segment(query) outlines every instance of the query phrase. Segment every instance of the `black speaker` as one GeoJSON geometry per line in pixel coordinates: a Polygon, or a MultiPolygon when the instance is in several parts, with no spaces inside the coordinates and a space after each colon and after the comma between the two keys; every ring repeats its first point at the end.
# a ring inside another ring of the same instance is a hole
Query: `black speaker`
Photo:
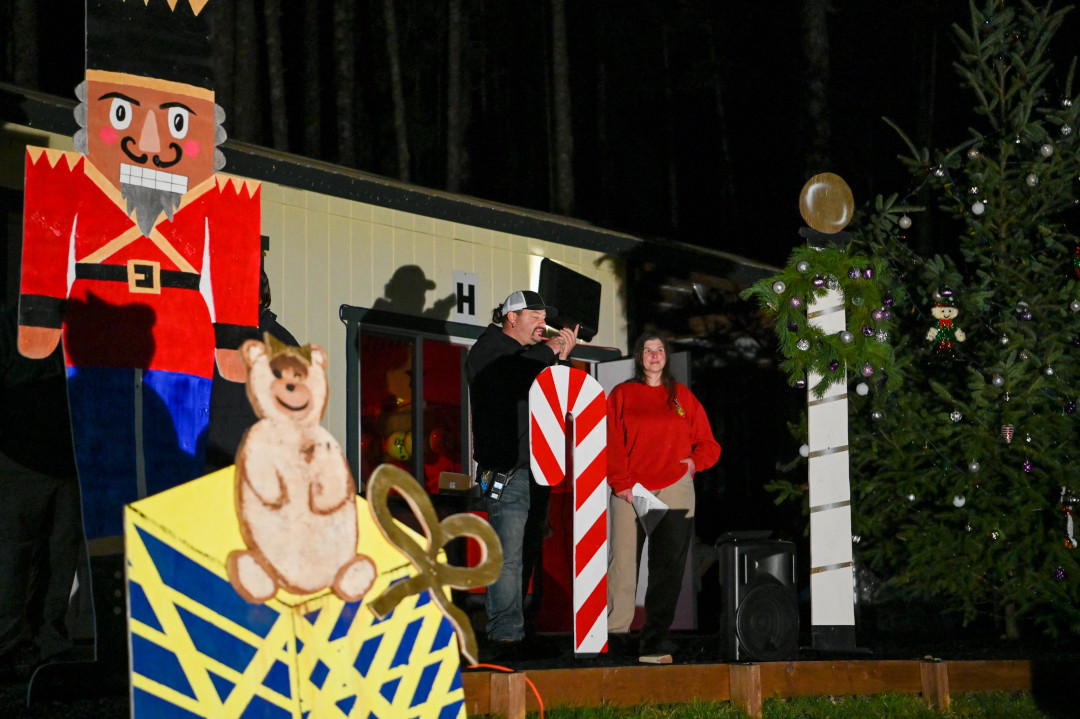
{"type": "Polygon", "coordinates": [[[718,544],[720,580],[722,587],[721,644],[724,659],[728,661],[778,661],[796,659],[798,647],[799,625],[795,570],[795,548],[792,542],[773,540],[752,540],[742,541],[735,539],[718,544]]]}
{"type": "Polygon", "coordinates": [[[594,337],[598,329],[601,298],[601,283],[545,258],[541,262],[539,275],[538,290],[546,302],[558,310],[557,317],[548,319],[548,324],[558,328],[580,325],[578,336],[580,340],[588,342],[594,337]]]}

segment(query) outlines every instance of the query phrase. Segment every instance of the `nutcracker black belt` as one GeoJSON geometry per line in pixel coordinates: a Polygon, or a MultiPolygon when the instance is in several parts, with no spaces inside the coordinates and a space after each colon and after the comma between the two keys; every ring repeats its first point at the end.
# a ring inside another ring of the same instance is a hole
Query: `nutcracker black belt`
{"type": "Polygon", "coordinates": [[[199,290],[200,275],[195,273],[160,269],[160,263],[153,261],[130,260],[124,265],[77,263],[75,275],[77,279],[112,281],[128,283],[129,291],[136,293],[159,293],[162,287],[199,290]]]}

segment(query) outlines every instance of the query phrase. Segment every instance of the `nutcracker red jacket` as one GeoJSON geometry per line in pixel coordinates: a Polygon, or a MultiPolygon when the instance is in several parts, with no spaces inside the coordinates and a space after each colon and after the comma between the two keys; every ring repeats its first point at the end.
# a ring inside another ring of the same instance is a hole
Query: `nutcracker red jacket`
{"type": "Polygon", "coordinates": [[[671,485],[685,475],[686,465],[680,460],[692,458],[697,472],[716,464],[722,448],[713,437],[709,421],[701,404],[685,385],[676,382],[676,405],[668,404],[668,389],[662,385],[654,387],[635,381],[628,381],[615,386],[608,398],[608,481],[615,493],[630,488],[637,482],[653,492],[671,485]]]}
{"type": "Polygon", "coordinates": [[[82,154],[27,147],[24,237],[20,325],[63,328],[67,366],[130,367],[178,372],[212,378],[215,348],[235,349],[245,336],[254,336],[258,320],[260,184],[215,176],[185,194],[171,221],[161,218],[148,238],[141,234],[125,210],[120,194],[82,154]],[[152,287],[140,287],[141,279],[152,279],[152,287]]]}

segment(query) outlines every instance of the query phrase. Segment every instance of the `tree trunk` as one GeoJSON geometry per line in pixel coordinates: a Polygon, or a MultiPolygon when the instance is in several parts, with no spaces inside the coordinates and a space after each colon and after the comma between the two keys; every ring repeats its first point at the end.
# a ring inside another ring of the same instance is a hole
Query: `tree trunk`
{"type": "Polygon", "coordinates": [[[304,72],[303,141],[303,152],[309,157],[320,158],[322,153],[321,99],[322,93],[320,80],[319,3],[315,0],[309,0],[305,3],[304,12],[303,45],[304,58],[303,63],[304,72]]]}
{"type": "Polygon", "coordinates": [[[215,7],[209,16],[211,39],[214,56],[214,82],[215,102],[225,110],[226,116],[225,126],[231,134],[236,132],[233,114],[235,106],[234,85],[236,54],[235,3],[227,2],[215,7]]]}
{"type": "Polygon", "coordinates": [[[285,91],[285,76],[283,60],[283,47],[281,27],[281,0],[264,0],[264,16],[266,28],[265,32],[268,58],[269,88],[272,136],[273,145],[277,150],[288,151],[288,118],[285,91]]]}
{"type": "Polygon", "coordinates": [[[384,0],[383,7],[386,30],[386,44],[389,61],[395,136],[397,151],[398,178],[407,183],[410,178],[410,157],[407,130],[406,110],[401,76],[399,46],[394,0],[384,0]]]}
{"type": "Polygon", "coordinates": [[[712,73],[715,110],[717,119],[716,134],[719,140],[720,166],[718,173],[717,194],[719,214],[724,217],[735,217],[735,185],[733,171],[734,166],[726,121],[726,104],[724,98],[725,83],[724,68],[717,51],[717,40],[712,22],[708,22],[706,29],[709,39],[710,64],[713,69],[712,73]]]}
{"type": "Polygon", "coordinates": [[[446,190],[457,193],[461,191],[464,161],[464,122],[462,102],[462,72],[463,30],[461,0],[449,0],[448,5],[447,125],[447,149],[446,190]]]}
{"type": "Polygon", "coordinates": [[[258,33],[257,16],[254,0],[237,0],[236,5],[235,27],[236,46],[236,56],[233,115],[235,119],[234,126],[237,139],[258,144],[261,140],[258,112],[258,60],[259,52],[257,38],[258,33]]]}
{"type": "Polygon", "coordinates": [[[565,8],[565,0],[551,0],[552,16],[552,60],[555,150],[556,178],[555,211],[564,215],[571,215],[574,208],[573,144],[568,47],[565,8]]]}
{"type": "Polygon", "coordinates": [[[829,42],[827,20],[829,0],[804,0],[801,13],[803,34],[802,39],[803,53],[806,60],[804,99],[805,136],[807,149],[805,161],[806,178],[823,171],[829,161],[829,153],[831,129],[828,114],[827,89],[830,71],[829,62],[829,42]]]}
{"type": "Polygon", "coordinates": [[[680,224],[678,188],[678,179],[675,142],[675,115],[674,100],[671,82],[671,74],[669,44],[670,34],[666,23],[662,29],[663,72],[664,94],[665,140],[668,170],[669,222],[670,226],[673,231],[677,230],[680,224]]]}
{"type": "Polygon", "coordinates": [[[21,88],[37,89],[39,80],[38,71],[39,62],[37,13],[36,4],[33,0],[16,0],[12,12],[12,23],[13,77],[14,83],[21,88]]]}
{"type": "Polygon", "coordinates": [[[356,65],[354,44],[355,0],[335,0],[333,11],[334,27],[333,31],[334,45],[336,91],[336,123],[338,147],[338,161],[342,164],[351,167],[356,167],[357,163],[356,140],[355,131],[356,65]]]}

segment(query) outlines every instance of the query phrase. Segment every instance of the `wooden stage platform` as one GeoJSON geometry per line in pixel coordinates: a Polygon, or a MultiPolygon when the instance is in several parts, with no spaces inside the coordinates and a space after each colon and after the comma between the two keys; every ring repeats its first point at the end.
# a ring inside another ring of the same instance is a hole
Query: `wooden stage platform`
{"type": "Polygon", "coordinates": [[[950,706],[950,692],[1031,691],[1036,683],[1035,675],[1044,668],[1048,677],[1059,676],[1067,667],[1024,660],[977,660],[955,661],[923,660],[821,660],[759,663],[645,665],[560,668],[506,672],[477,668],[462,673],[468,716],[485,715],[523,719],[526,712],[540,709],[526,678],[534,684],[546,708],[557,706],[597,706],[603,703],[618,706],[686,703],[693,700],[730,701],[751,717],[761,717],[762,698],[816,695],[861,695],[893,692],[921,694],[931,706],[943,711],[950,706]]]}

